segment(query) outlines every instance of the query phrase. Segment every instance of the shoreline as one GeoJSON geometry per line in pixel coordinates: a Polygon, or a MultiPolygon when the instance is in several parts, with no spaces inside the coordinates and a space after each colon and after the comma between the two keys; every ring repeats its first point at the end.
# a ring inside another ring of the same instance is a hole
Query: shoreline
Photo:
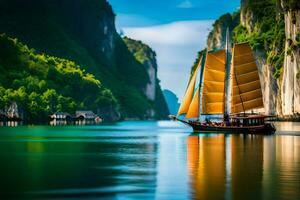
{"type": "MultiPolygon", "coordinates": [[[[64,123],[59,123],[55,124],[58,126],[69,125],[95,125],[108,124],[112,124],[120,122],[134,122],[153,121],[171,121],[173,120],[165,119],[135,119],[130,118],[126,119],[113,121],[104,121],[99,123],[95,122],[83,123],[78,123],[63,121],[57,121],[60,122],[66,122],[64,123]]],[[[38,125],[45,126],[43,125],[56,126],[53,124],[51,125],[51,121],[47,122],[38,122],[34,123],[19,121],[0,121],[0,127],[3,126],[7,126],[7,124],[15,124],[21,126],[40,126],[38,125]]],[[[285,118],[279,117],[275,117],[267,122],[300,122],[300,117],[294,118],[290,118],[283,117],[285,118]]]]}
{"type": "Polygon", "coordinates": [[[298,115],[286,116],[274,116],[274,121],[273,119],[268,121],[277,122],[300,122],[300,115],[296,114],[298,115]]]}

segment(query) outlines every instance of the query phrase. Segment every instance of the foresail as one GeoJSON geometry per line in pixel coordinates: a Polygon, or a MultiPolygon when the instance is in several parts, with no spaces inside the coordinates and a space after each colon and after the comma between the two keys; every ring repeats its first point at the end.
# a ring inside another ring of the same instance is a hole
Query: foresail
{"type": "Polygon", "coordinates": [[[232,92],[231,109],[232,113],[237,113],[242,112],[253,109],[263,107],[263,103],[262,94],[259,76],[257,66],[251,49],[248,43],[244,43],[242,44],[235,44],[233,51],[233,65],[231,79],[232,77],[232,92]]]}
{"type": "Polygon", "coordinates": [[[200,95],[200,87],[198,87],[198,88],[189,107],[188,111],[185,117],[186,118],[198,118],[199,116],[199,111],[200,95]]]}
{"type": "Polygon", "coordinates": [[[225,50],[221,50],[217,52],[211,52],[207,53],[204,71],[203,78],[203,84],[202,105],[202,113],[205,114],[220,114],[224,113],[224,89],[225,67],[225,50]]]}
{"type": "Polygon", "coordinates": [[[179,109],[178,112],[177,116],[181,115],[182,114],[186,114],[188,111],[193,98],[195,87],[195,85],[198,73],[201,66],[202,61],[202,57],[194,73],[191,78],[187,88],[186,91],[185,95],[183,99],[179,109]]]}

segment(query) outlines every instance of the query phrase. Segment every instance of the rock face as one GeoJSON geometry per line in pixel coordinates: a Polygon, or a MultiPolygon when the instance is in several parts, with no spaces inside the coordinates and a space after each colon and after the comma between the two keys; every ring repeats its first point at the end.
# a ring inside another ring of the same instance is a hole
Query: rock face
{"type": "Polygon", "coordinates": [[[248,5],[251,1],[252,0],[241,0],[240,22],[243,26],[247,28],[248,31],[252,32],[254,27],[254,14],[252,10],[251,9],[247,9],[248,5]]]}
{"type": "Polygon", "coordinates": [[[225,47],[226,35],[226,31],[228,26],[230,33],[239,23],[239,13],[235,13],[231,15],[232,14],[226,13],[228,14],[222,15],[218,20],[217,19],[213,25],[213,29],[209,34],[207,41],[207,46],[208,50],[211,50],[215,48],[223,48],[225,47]]]}
{"type": "Polygon", "coordinates": [[[148,116],[152,117],[157,116],[161,116],[166,115],[170,112],[168,112],[167,104],[163,95],[162,94],[157,75],[157,66],[156,53],[147,45],[140,41],[134,40],[127,37],[122,38],[130,51],[141,65],[144,67],[147,72],[148,78],[147,84],[142,88],[144,94],[147,98],[149,101],[154,103],[154,107],[151,108],[147,110],[148,116]],[[157,108],[160,107],[160,109],[154,109],[157,108]]]}
{"type": "Polygon", "coordinates": [[[139,63],[143,65],[143,66],[146,70],[148,75],[148,79],[147,83],[143,89],[143,93],[149,100],[154,101],[156,98],[156,90],[157,72],[157,68],[156,53],[147,45],[139,41],[134,40],[127,37],[124,37],[123,39],[131,53],[133,54],[139,63]]]}
{"type": "Polygon", "coordinates": [[[265,52],[261,50],[254,51],[254,53],[256,59],[256,63],[258,68],[260,79],[262,89],[263,99],[265,109],[264,112],[269,115],[274,115],[281,111],[276,109],[279,107],[280,109],[280,98],[278,98],[279,93],[278,82],[275,78],[273,74],[274,74],[273,67],[268,64],[267,64],[265,52]]]}
{"type": "Polygon", "coordinates": [[[284,115],[293,115],[300,112],[300,79],[299,75],[300,67],[300,10],[288,10],[285,14],[285,31],[287,39],[285,43],[285,51],[284,68],[281,87],[282,113],[284,115]]]}
{"type": "Polygon", "coordinates": [[[151,61],[153,62],[149,61],[145,62],[144,65],[146,67],[148,74],[149,78],[149,82],[148,82],[144,91],[144,93],[147,97],[150,100],[154,101],[156,97],[155,95],[156,93],[156,88],[157,72],[157,68],[153,66],[156,65],[156,60],[154,56],[151,56],[153,60],[151,61]]]}

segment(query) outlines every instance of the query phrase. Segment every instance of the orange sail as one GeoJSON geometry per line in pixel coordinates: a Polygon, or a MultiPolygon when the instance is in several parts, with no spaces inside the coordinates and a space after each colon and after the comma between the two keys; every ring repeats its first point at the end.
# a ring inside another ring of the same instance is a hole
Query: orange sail
{"type": "Polygon", "coordinates": [[[231,79],[232,77],[232,93],[231,108],[231,112],[234,113],[244,112],[252,109],[264,107],[263,103],[262,94],[259,76],[258,71],[254,57],[251,49],[248,43],[243,43],[241,44],[235,44],[233,51],[233,65],[231,79]]]}
{"type": "Polygon", "coordinates": [[[178,116],[182,114],[186,114],[188,111],[193,98],[195,87],[195,85],[198,73],[201,66],[201,60],[203,59],[200,59],[200,61],[194,73],[191,78],[187,88],[186,91],[185,95],[178,111],[177,117],[178,116]]]}
{"type": "Polygon", "coordinates": [[[202,113],[205,114],[222,114],[224,111],[224,90],[225,68],[225,51],[223,50],[219,50],[221,51],[207,53],[206,60],[203,77],[203,83],[202,106],[202,113]]]}
{"type": "Polygon", "coordinates": [[[199,111],[200,99],[200,87],[198,87],[198,88],[189,107],[189,109],[185,117],[186,118],[198,118],[200,115],[199,111]]]}

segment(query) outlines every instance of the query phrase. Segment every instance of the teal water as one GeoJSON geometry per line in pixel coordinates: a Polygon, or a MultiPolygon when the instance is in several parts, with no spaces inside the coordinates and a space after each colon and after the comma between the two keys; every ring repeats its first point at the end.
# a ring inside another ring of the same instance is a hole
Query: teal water
{"type": "Polygon", "coordinates": [[[34,126],[0,127],[0,199],[95,199],[239,199],[300,199],[300,123],[277,123],[278,130],[277,134],[270,136],[207,134],[192,134],[189,128],[175,122],[162,121],[160,122],[124,122],[111,125],[89,126],[34,126]]]}

